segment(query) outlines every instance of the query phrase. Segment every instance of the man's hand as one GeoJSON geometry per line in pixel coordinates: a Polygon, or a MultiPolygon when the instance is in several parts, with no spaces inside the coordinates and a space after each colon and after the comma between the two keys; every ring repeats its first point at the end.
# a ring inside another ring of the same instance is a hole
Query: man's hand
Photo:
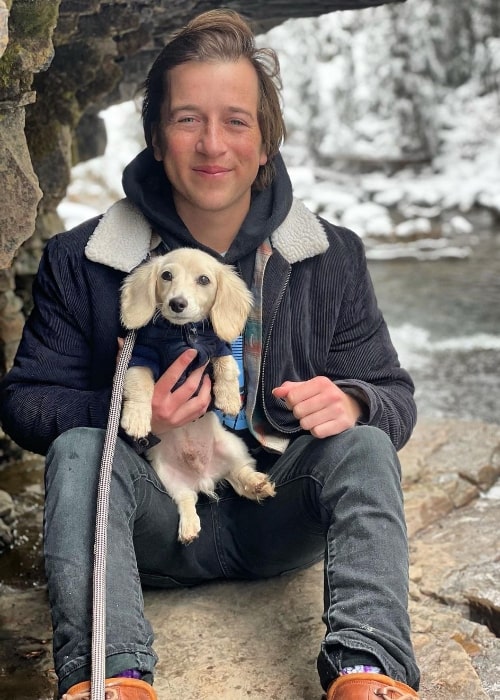
{"type": "Polygon", "coordinates": [[[197,419],[206,413],[211,401],[211,382],[208,375],[203,376],[205,366],[200,367],[189,374],[183,384],[177,390],[171,391],[184,372],[197,355],[196,350],[190,349],[182,353],[170,366],[158,380],[155,385],[152,401],[152,418],[151,429],[154,434],[161,435],[166,429],[179,427],[197,419]]]}
{"type": "Polygon", "coordinates": [[[299,421],[302,429],[309,431],[315,438],[323,438],[341,433],[345,430],[354,427],[362,412],[360,405],[355,399],[344,392],[325,376],[318,376],[303,382],[296,382],[286,381],[280,386],[273,389],[273,395],[283,400],[299,421]]]}

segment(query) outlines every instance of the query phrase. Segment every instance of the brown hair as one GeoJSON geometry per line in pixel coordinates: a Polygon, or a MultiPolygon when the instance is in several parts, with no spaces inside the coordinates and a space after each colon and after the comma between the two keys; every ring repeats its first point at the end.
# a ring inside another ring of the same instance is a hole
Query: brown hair
{"type": "Polygon", "coordinates": [[[145,138],[148,148],[152,148],[152,131],[155,125],[159,123],[162,104],[168,97],[168,80],[165,79],[168,72],[178,65],[191,61],[236,61],[242,58],[248,59],[257,73],[259,88],[258,121],[268,162],[260,168],[254,184],[255,189],[262,189],[270,185],[274,176],[274,167],[272,161],[286,135],[286,130],[281,108],[280,95],[281,83],[279,61],[275,52],[269,48],[258,48],[255,43],[255,36],[247,22],[235,11],[220,9],[206,12],[193,19],[183,28],[174,34],[172,38],[165,46],[155,60],[144,83],[144,98],[142,110],[142,119],[145,138]]]}

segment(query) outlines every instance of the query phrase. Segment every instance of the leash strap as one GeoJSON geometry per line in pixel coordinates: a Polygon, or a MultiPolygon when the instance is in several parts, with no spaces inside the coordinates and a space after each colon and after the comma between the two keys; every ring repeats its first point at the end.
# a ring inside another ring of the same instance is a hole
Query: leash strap
{"type": "Polygon", "coordinates": [[[107,531],[111,477],[122,403],[124,380],[135,341],[136,332],[132,330],[127,333],[122,350],[119,355],[117,366],[113,380],[110,408],[101,463],[97,502],[94,551],[93,592],[92,633],[91,677],[91,700],[105,700],[105,667],[106,635],[106,577],[107,531]]]}

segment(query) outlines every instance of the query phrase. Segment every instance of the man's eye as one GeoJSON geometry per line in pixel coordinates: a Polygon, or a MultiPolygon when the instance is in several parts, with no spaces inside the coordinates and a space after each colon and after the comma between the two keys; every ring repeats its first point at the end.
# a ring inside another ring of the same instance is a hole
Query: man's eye
{"type": "Polygon", "coordinates": [[[210,284],[210,280],[208,276],[204,275],[201,275],[197,280],[198,284],[205,286],[210,284]]]}
{"type": "Polygon", "coordinates": [[[172,274],[169,270],[165,271],[161,274],[161,278],[166,281],[171,281],[173,278],[172,274]]]}

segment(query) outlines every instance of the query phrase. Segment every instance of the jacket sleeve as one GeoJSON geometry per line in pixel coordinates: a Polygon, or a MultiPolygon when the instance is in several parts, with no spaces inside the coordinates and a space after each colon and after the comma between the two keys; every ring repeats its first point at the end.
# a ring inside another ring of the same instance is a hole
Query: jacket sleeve
{"type": "Polygon", "coordinates": [[[341,313],[333,336],[329,354],[327,371],[338,386],[358,400],[365,410],[360,422],[378,427],[388,434],[396,448],[400,449],[409,439],[416,421],[416,407],[413,396],[415,387],[409,373],[401,366],[384,318],[378,306],[361,241],[356,236],[357,249],[350,261],[352,265],[344,295],[341,313]]]}
{"type": "Polygon", "coordinates": [[[0,384],[0,416],[5,432],[24,449],[43,454],[58,435],[73,427],[84,426],[105,428],[111,392],[111,375],[108,382],[101,381],[101,386],[93,386],[91,379],[92,323],[88,291],[83,274],[63,244],[56,237],[48,242],[43,255],[33,289],[34,308],[25,325],[22,339],[13,366],[0,384]]]}

